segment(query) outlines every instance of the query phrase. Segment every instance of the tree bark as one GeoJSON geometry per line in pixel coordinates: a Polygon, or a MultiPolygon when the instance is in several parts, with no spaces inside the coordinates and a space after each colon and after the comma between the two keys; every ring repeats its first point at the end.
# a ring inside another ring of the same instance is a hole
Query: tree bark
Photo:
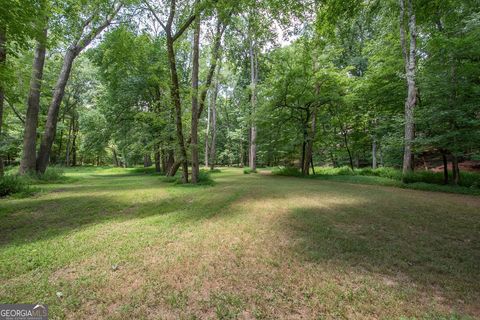
{"type": "Polygon", "coordinates": [[[67,141],[66,148],[65,162],[65,166],[70,166],[70,158],[71,144],[74,122],[73,116],[70,121],[70,123],[67,141]]]}
{"type": "Polygon", "coordinates": [[[448,163],[447,156],[445,151],[442,151],[443,169],[444,179],[444,183],[446,186],[449,182],[448,167],[448,163]]]}
{"type": "Polygon", "coordinates": [[[452,173],[453,183],[456,185],[458,185],[460,180],[460,174],[458,162],[458,157],[454,154],[452,154],[452,173]]]}
{"type": "Polygon", "coordinates": [[[212,94],[211,107],[211,116],[212,134],[210,150],[210,170],[214,170],[214,169],[216,162],[216,148],[217,120],[217,110],[216,106],[218,91],[218,73],[217,71],[217,76],[215,82],[215,86],[212,94]]]}
{"type": "Polygon", "coordinates": [[[38,121],[40,106],[40,97],[46,51],[47,29],[45,26],[36,46],[29,91],[27,103],[27,111],[25,121],[25,126],[23,144],[23,155],[20,163],[19,172],[21,174],[35,171],[36,167],[36,144],[38,121]]]}
{"type": "Polygon", "coordinates": [[[372,169],[377,169],[377,156],[376,158],[377,150],[377,142],[375,137],[372,137],[372,169]]]}
{"type": "Polygon", "coordinates": [[[342,134],[344,138],[344,141],[345,147],[347,151],[349,158],[350,166],[352,170],[353,171],[354,171],[354,167],[353,160],[350,149],[349,150],[347,135],[347,131],[342,129],[342,134]]]}
{"type": "Polygon", "coordinates": [[[172,37],[167,32],[167,48],[169,64],[171,76],[171,94],[175,109],[176,121],[176,130],[179,148],[180,159],[178,160],[181,166],[183,171],[182,176],[182,183],[188,183],[188,173],[187,154],[185,145],[185,141],[183,133],[182,116],[182,111],[179,88],[179,83],[177,71],[175,55],[174,48],[174,43],[172,37]]]}
{"type": "MultiPolygon", "coordinates": [[[[3,27],[4,26],[0,26],[0,67],[1,67],[5,64],[6,60],[6,33],[3,27]]],[[[4,104],[4,100],[5,98],[4,93],[4,89],[0,83],[0,137],[1,139],[3,123],[4,104]]],[[[0,176],[4,176],[4,170],[3,155],[0,151],[0,176]]]]}
{"type": "Polygon", "coordinates": [[[115,149],[113,146],[112,151],[114,163],[115,166],[118,167],[120,166],[120,163],[119,163],[117,154],[115,149]]]}
{"type": "Polygon", "coordinates": [[[313,161],[313,150],[316,131],[317,106],[316,108],[315,106],[311,116],[311,125],[306,146],[305,160],[304,164],[303,171],[305,175],[309,175],[309,169],[310,165],[313,161]]]}
{"type": "Polygon", "coordinates": [[[416,19],[413,7],[413,0],[407,0],[408,6],[408,31],[410,39],[409,49],[407,54],[407,45],[405,25],[405,0],[399,0],[400,10],[400,36],[405,67],[408,89],[407,97],[405,103],[405,122],[404,143],[403,174],[407,174],[408,172],[413,170],[413,154],[412,149],[415,136],[415,130],[414,111],[417,101],[416,74],[416,39],[417,35],[416,30],[416,19]]]}
{"type": "Polygon", "coordinates": [[[62,68],[56,84],[51,103],[47,115],[47,122],[46,120],[45,131],[41,143],[37,158],[36,166],[37,172],[41,173],[45,172],[49,162],[50,153],[55,136],[58,116],[62,100],[65,92],[65,88],[71,72],[73,62],[77,54],[77,47],[70,47],[65,55],[62,68]]]}
{"type": "Polygon", "coordinates": [[[155,170],[156,173],[161,173],[162,170],[161,165],[161,153],[159,145],[155,145],[154,152],[155,170]]]}
{"type": "Polygon", "coordinates": [[[254,48],[254,44],[252,39],[250,42],[250,46],[249,50],[250,54],[251,76],[251,117],[250,138],[250,142],[249,163],[251,171],[256,171],[256,142],[257,130],[255,122],[256,104],[257,100],[256,94],[257,76],[258,68],[254,48]]]}
{"type": "MultiPolygon", "coordinates": [[[[77,142],[76,144],[79,127],[78,119],[77,118],[74,122],[73,131],[72,146],[71,151],[72,159],[71,166],[76,166],[77,164],[77,142]]],[[[97,156],[97,165],[99,162],[99,160],[97,156]]],[[[75,119],[75,114],[74,117],[73,119],[75,119]]]]}
{"type": "Polygon", "coordinates": [[[204,155],[205,161],[204,159],[205,164],[205,168],[208,168],[209,166],[209,139],[211,116],[211,105],[209,102],[207,112],[207,124],[205,136],[205,150],[204,155]]]}
{"type": "Polygon", "coordinates": [[[199,118],[198,115],[199,111],[198,100],[199,72],[199,53],[200,31],[200,17],[197,15],[195,23],[193,47],[192,68],[192,84],[191,103],[192,107],[191,124],[191,143],[190,143],[192,159],[192,169],[191,182],[194,184],[198,183],[199,175],[199,163],[198,140],[198,122],[199,118]]]}

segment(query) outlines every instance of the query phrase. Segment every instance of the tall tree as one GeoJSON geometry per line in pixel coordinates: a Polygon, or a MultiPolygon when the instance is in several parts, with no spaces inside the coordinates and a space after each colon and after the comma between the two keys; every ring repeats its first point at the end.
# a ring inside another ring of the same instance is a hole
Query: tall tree
{"type": "Polygon", "coordinates": [[[45,129],[37,156],[36,168],[39,173],[44,173],[48,165],[53,142],[55,137],[59,111],[65,91],[66,86],[69,78],[74,60],[102,31],[110,25],[112,21],[123,6],[123,2],[114,1],[112,5],[107,5],[108,12],[100,12],[96,9],[89,17],[82,21],[81,27],[79,32],[80,36],[75,38],[68,48],[64,56],[61,70],[56,83],[52,99],[48,111],[45,129]],[[104,19],[100,14],[105,14],[104,19]]]}
{"type": "Polygon", "coordinates": [[[414,165],[413,160],[413,145],[415,137],[415,127],[414,110],[417,103],[416,70],[416,46],[417,42],[416,19],[414,8],[413,0],[399,0],[400,12],[399,18],[400,36],[405,67],[408,90],[407,97],[405,103],[405,116],[404,145],[403,168],[403,174],[407,174],[408,172],[413,170],[414,165]],[[408,29],[405,27],[405,9],[407,9],[408,29]],[[407,47],[407,32],[408,30],[409,44],[407,47]]]}
{"type": "Polygon", "coordinates": [[[198,6],[195,7],[187,19],[177,28],[176,32],[174,32],[174,23],[176,12],[176,0],[170,0],[170,4],[167,22],[163,23],[162,19],[158,16],[155,9],[145,0],[145,3],[156,20],[162,27],[166,34],[166,39],[168,59],[171,79],[171,96],[175,111],[175,118],[177,138],[177,142],[179,147],[180,159],[171,167],[170,172],[166,173],[170,176],[173,176],[181,165],[182,167],[182,181],[187,184],[188,180],[188,167],[186,145],[183,132],[182,115],[182,109],[180,93],[180,87],[178,75],[174,44],[176,40],[180,38],[183,34],[195,20],[198,13],[198,6]]]}
{"type": "Polygon", "coordinates": [[[36,47],[35,52],[30,83],[30,86],[27,103],[27,111],[25,119],[25,125],[23,143],[23,153],[19,169],[19,174],[24,174],[28,172],[34,172],[36,169],[36,144],[38,120],[40,105],[40,97],[46,51],[47,33],[48,32],[47,19],[43,18],[43,30],[39,36],[36,47]]]}
{"type": "Polygon", "coordinates": [[[199,72],[200,38],[200,14],[197,14],[194,23],[195,27],[194,32],[193,48],[192,65],[192,81],[191,104],[192,104],[191,111],[191,141],[192,167],[192,171],[191,182],[195,184],[198,182],[199,176],[199,162],[198,139],[198,115],[199,111],[198,100],[199,72]]]}

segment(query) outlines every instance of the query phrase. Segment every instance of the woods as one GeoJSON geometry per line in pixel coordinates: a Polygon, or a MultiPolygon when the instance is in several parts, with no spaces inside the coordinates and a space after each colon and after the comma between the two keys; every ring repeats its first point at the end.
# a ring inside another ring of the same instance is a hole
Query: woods
{"type": "Polygon", "coordinates": [[[352,169],[384,166],[402,168],[403,176],[418,170],[444,168],[444,182],[458,184],[461,178],[459,163],[479,160],[478,42],[479,38],[478,5],[475,1],[438,2],[407,0],[381,2],[291,1],[153,1],[99,0],[57,3],[42,0],[23,3],[9,2],[11,9],[2,14],[2,93],[2,164],[19,164],[19,174],[44,173],[49,165],[108,164],[127,166],[154,161],[159,172],[173,177],[180,168],[183,182],[198,183],[200,166],[230,165],[247,166],[255,173],[257,166],[277,166],[296,167],[304,176],[314,172],[316,166],[348,166],[352,169]],[[453,164],[449,173],[445,162],[453,164]],[[82,81],[84,90],[77,90],[82,81]],[[78,79],[72,84],[72,75],[78,79]]]}

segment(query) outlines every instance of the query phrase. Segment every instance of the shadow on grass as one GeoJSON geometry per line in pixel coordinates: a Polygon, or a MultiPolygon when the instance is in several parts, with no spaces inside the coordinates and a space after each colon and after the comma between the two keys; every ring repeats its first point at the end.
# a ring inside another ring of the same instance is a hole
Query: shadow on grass
{"type": "Polygon", "coordinates": [[[355,270],[361,273],[367,272],[375,274],[381,274],[393,280],[394,285],[401,286],[409,282],[416,283],[430,297],[439,295],[446,298],[454,305],[461,308],[464,303],[475,306],[480,300],[480,274],[478,270],[480,259],[479,227],[480,223],[479,216],[474,214],[473,208],[462,213],[439,209],[415,211],[416,202],[395,208],[376,201],[374,196],[370,198],[365,197],[360,205],[348,204],[337,204],[328,208],[317,206],[300,206],[292,210],[282,223],[284,230],[294,238],[292,250],[302,258],[314,263],[331,263],[345,272],[355,270]]]}
{"type": "Polygon", "coordinates": [[[111,221],[120,222],[133,219],[139,219],[154,216],[164,216],[174,213],[171,218],[172,222],[180,224],[194,223],[220,215],[233,213],[224,210],[243,195],[246,191],[239,189],[233,192],[225,193],[207,193],[203,192],[206,187],[190,188],[175,188],[166,183],[162,183],[155,177],[150,177],[147,183],[140,183],[132,177],[128,178],[115,176],[114,180],[118,179],[118,183],[111,183],[107,185],[101,184],[102,177],[90,180],[88,184],[80,184],[54,190],[46,195],[42,195],[38,197],[11,201],[0,206],[0,247],[10,245],[23,244],[48,239],[67,234],[79,229],[111,221]],[[128,191],[141,195],[145,192],[149,192],[149,196],[141,199],[129,198],[123,199],[117,193],[112,191],[122,192],[128,191]],[[164,196],[155,198],[151,189],[157,189],[161,192],[165,192],[164,196]]]}

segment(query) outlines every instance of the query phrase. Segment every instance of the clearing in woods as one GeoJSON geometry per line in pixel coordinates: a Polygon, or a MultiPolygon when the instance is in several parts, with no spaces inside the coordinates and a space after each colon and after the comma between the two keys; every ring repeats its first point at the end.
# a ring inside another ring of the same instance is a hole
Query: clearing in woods
{"type": "Polygon", "coordinates": [[[266,173],[244,175],[240,169],[225,169],[213,175],[214,186],[185,186],[169,183],[155,175],[142,173],[135,169],[81,168],[68,170],[66,174],[77,179],[68,183],[42,186],[44,192],[28,199],[0,199],[0,301],[14,303],[47,303],[52,318],[161,318],[288,318],[365,319],[410,317],[434,319],[441,318],[480,318],[480,198],[477,197],[288,177],[271,176],[266,173]]]}

